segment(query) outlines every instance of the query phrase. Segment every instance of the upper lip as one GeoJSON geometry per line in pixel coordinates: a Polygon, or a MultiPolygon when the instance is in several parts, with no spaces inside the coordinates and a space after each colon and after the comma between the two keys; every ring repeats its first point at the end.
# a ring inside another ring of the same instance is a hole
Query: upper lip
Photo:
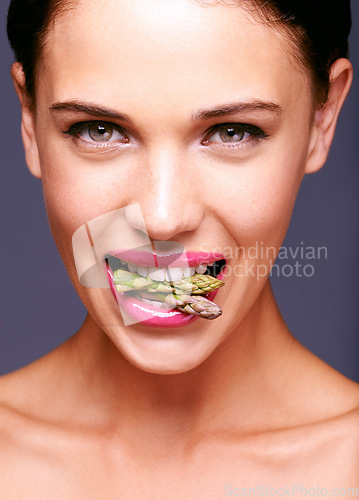
{"type": "Polygon", "coordinates": [[[178,268],[195,267],[204,264],[210,264],[218,260],[224,260],[224,256],[222,254],[215,252],[199,252],[191,251],[179,253],[171,252],[159,254],[155,252],[143,251],[132,249],[130,250],[120,249],[110,251],[106,254],[138,266],[149,267],[155,267],[162,268],[167,267],[178,268]]]}

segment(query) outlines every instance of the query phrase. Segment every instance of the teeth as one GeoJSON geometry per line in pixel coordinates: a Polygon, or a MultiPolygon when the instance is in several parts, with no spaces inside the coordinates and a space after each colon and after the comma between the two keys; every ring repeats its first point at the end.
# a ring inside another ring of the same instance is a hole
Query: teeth
{"type": "Polygon", "coordinates": [[[196,270],[196,273],[201,274],[203,274],[207,269],[207,265],[203,264],[198,266],[197,266],[195,270],[196,270]]]}
{"type": "MultiPolygon", "coordinates": [[[[161,268],[156,268],[152,267],[148,268],[139,266],[133,266],[128,263],[129,270],[132,272],[137,272],[140,276],[149,278],[155,281],[176,281],[180,280],[184,277],[189,277],[194,275],[196,271],[196,267],[186,268],[171,268],[167,269],[161,268]]],[[[207,266],[201,266],[206,270],[207,266]]]]}
{"type": "Polygon", "coordinates": [[[138,274],[143,277],[147,277],[148,268],[146,267],[137,266],[137,268],[136,269],[138,274]]]}
{"type": "Polygon", "coordinates": [[[182,279],[183,275],[183,269],[181,268],[170,268],[166,270],[166,280],[169,281],[178,281],[182,279]]]}
{"type": "Polygon", "coordinates": [[[184,268],[183,271],[183,277],[189,277],[194,275],[195,273],[195,267],[192,267],[188,268],[184,268]]]}
{"type": "Polygon", "coordinates": [[[165,269],[151,268],[149,268],[148,271],[148,276],[151,280],[158,281],[164,281],[165,279],[166,273],[165,269]]]}
{"type": "Polygon", "coordinates": [[[196,267],[178,268],[161,268],[138,266],[134,264],[125,262],[127,265],[130,272],[135,272],[143,277],[147,277],[155,281],[178,281],[184,278],[188,278],[196,273],[199,274],[204,274],[207,269],[207,264],[202,264],[196,267]]]}

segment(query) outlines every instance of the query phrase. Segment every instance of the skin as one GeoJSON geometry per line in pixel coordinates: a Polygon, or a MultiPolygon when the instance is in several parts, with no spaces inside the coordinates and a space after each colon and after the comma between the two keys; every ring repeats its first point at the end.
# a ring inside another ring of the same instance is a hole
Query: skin
{"type": "MultiPolygon", "coordinates": [[[[255,259],[236,255],[236,248],[250,249],[257,241],[279,249],[289,223],[297,191],[304,175],[320,169],[326,160],[340,110],[353,78],[351,64],[344,58],[333,63],[329,103],[321,110],[314,110],[310,76],[294,59],[288,38],[255,21],[240,8],[221,5],[204,7],[190,0],[102,3],[91,0],[58,17],[41,60],[41,78],[37,80],[36,110],[28,109],[21,66],[15,63],[12,73],[23,111],[22,131],[28,167],[43,183],[46,205],[53,234],[66,268],[89,313],[81,329],[69,341],[35,363],[1,379],[0,496],[9,499],[46,497],[51,491],[51,498],[220,498],[232,488],[265,485],[276,488],[299,483],[308,488],[356,487],[359,482],[359,386],[333,370],[304,348],[290,334],[276,306],[268,279],[230,274],[215,300],[226,313],[212,323],[203,319],[176,330],[162,330],[137,324],[125,328],[110,291],[84,288],[78,282],[70,241],[77,228],[98,216],[133,203],[140,203],[150,239],[179,241],[189,251],[234,249],[227,261],[230,269],[247,262],[269,267],[271,259],[255,259]],[[97,147],[82,139],[63,134],[75,123],[91,120],[110,121],[125,128],[129,143],[115,142],[97,147]],[[234,147],[219,142],[218,134],[205,142],[206,133],[214,124],[247,123],[261,128],[268,137],[260,139],[248,137],[234,147]],[[236,111],[226,116],[192,121],[192,114],[234,103],[259,101],[279,105],[282,111],[264,109],[236,111]],[[50,110],[54,103],[90,103],[128,116],[131,122],[65,110],[50,110]]],[[[142,229],[140,219],[128,215],[128,224],[135,234],[142,229]]]]}

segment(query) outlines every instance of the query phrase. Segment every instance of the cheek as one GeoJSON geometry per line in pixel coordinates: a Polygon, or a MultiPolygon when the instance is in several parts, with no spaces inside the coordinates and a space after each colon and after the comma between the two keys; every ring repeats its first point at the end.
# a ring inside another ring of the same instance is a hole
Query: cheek
{"type": "Polygon", "coordinates": [[[299,187],[303,176],[304,164],[301,154],[296,162],[288,162],[283,158],[280,164],[277,157],[271,162],[269,158],[264,165],[259,163],[243,168],[239,168],[237,172],[233,172],[230,182],[223,177],[217,181],[217,196],[219,200],[223,200],[220,205],[221,211],[218,215],[237,245],[244,246],[250,246],[262,241],[264,245],[277,247],[281,245],[288,227],[299,187]]]}
{"type": "MultiPolygon", "coordinates": [[[[63,235],[67,241],[80,226],[96,217],[117,207],[112,206],[115,201],[113,175],[106,175],[108,169],[106,164],[102,164],[100,168],[91,158],[75,158],[68,147],[59,147],[57,142],[50,139],[44,144],[40,144],[39,148],[43,182],[44,196],[50,224],[54,232],[55,240],[58,233],[63,235]]],[[[124,194],[117,186],[116,194],[118,202],[124,194]]]]}
{"type": "Polygon", "coordinates": [[[46,209],[51,230],[58,250],[70,274],[75,271],[72,247],[72,237],[75,231],[82,225],[90,220],[98,214],[94,212],[96,208],[94,201],[96,198],[98,188],[95,183],[93,189],[84,176],[78,174],[74,164],[64,154],[60,155],[55,148],[47,147],[40,150],[40,157],[42,172],[42,177],[44,196],[46,209]]]}

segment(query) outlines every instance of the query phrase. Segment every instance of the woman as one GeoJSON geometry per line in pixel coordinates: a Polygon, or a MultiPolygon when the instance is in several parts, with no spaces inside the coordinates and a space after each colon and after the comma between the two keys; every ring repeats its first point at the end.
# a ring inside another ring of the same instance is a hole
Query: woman
{"type": "Polygon", "coordinates": [[[8,31],[18,59],[11,71],[22,108],[22,131],[28,167],[33,175],[42,179],[48,216],[56,243],[74,286],[89,313],[77,335],[37,362],[2,379],[1,444],[2,496],[10,498],[86,498],[218,498],[245,494],[278,495],[335,495],[335,488],[359,487],[359,387],[317,359],[292,337],[277,309],[268,280],[273,254],[281,247],[303,175],[320,169],[326,160],[339,112],[351,85],[352,67],[346,56],[349,25],[349,2],[318,2],[309,10],[302,2],[275,8],[273,2],[198,2],[194,0],[113,2],[62,1],[30,8],[31,2],[12,1],[8,31]],[[191,285],[209,268],[219,289],[207,296],[216,305],[194,301],[191,288],[183,299],[177,283],[191,285]],[[319,4],[324,26],[309,30],[319,4]],[[252,254],[258,244],[266,251],[252,254]],[[133,291],[134,278],[141,285],[133,291]]]}

